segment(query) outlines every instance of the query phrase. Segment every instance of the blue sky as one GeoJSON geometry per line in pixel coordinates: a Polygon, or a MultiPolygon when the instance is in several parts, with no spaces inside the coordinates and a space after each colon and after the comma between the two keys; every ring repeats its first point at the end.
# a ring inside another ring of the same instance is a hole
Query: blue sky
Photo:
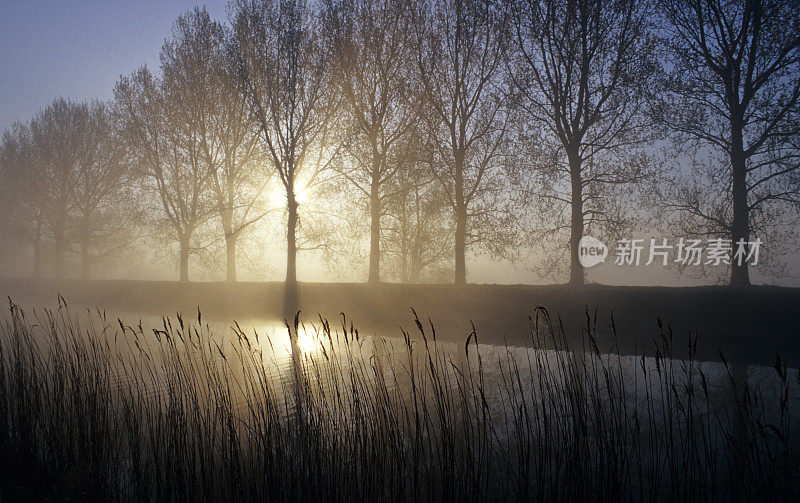
{"type": "Polygon", "coordinates": [[[146,0],[0,0],[0,132],[16,120],[26,120],[56,97],[61,96],[77,101],[112,98],[113,86],[121,75],[129,73],[143,64],[158,65],[158,55],[164,39],[169,35],[173,21],[182,13],[198,4],[205,4],[213,18],[225,19],[227,0],[211,0],[204,2],[185,0],[152,1],[146,0]]]}

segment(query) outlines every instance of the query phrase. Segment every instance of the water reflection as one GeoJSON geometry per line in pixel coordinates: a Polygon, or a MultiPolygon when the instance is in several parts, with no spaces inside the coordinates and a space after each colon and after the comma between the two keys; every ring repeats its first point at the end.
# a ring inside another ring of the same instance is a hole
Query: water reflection
{"type": "MultiPolygon", "coordinates": [[[[433,365],[431,356],[446,362],[447,371],[440,376],[458,385],[459,376],[474,376],[477,370],[488,394],[484,399],[497,412],[518,407],[515,396],[544,397],[554,389],[567,386],[566,374],[558,368],[575,358],[574,354],[563,351],[481,344],[473,349],[456,343],[415,340],[378,334],[366,336],[348,332],[346,327],[325,326],[321,322],[303,323],[291,328],[282,320],[249,319],[234,321],[196,318],[145,316],[123,311],[113,313],[88,310],[71,317],[79,331],[89,330],[107,337],[126,372],[137,372],[136,358],[146,353],[156,364],[150,367],[162,369],[167,362],[154,360],[170,354],[164,348],[166,333],[186,333],[187,337],[173,343],[183,351],[205,343],[210,350],[207,354],[218,364],[223,365],[239,379],[243,379],[250,365],[257,364],[261,373],[279,393],[289,393],[299,362],[301,374],[312,381],[321,394],[336,384],[332,380],[346,377],[356,366],[360,377],[382,380],[389,388],[409,386],[412,378],[409,369],[433,365]],[[516,373],[527,378],[509,384],[508,378],[516,373]],[[292,337],[295,333],[297,353],[293,359],[292,337]],[[254,354],[247,358],[240,354],[245,347],[254,354]],[[548,380],[540,380],[543,369],[548,369],[548,380]],[[329,368],[321,372],[318,364],[325,361],[329,368]]],[[[711,399],[698,401],[698,414],[715,414],[731,399],[731,382],[741,390],[746,386],[756,391],[768,410],[776,410],[782,399],[782,379],[773,367],[753,365],[727,365],[720,362],[701,362],[659,357],[585,353],[579,357],[586,369],[586,386],[606,382],[610,387],[609,372],[616,390],[605,390],[608,396],[622,392],[635,405],[638,399],[652,407],[648,398],[665,394],[665,375],[686,387],[680,394],[706,392],[711,399]]],[[[59,319],[37,310],[31,314],[44,345],[48,342],[48,329],[59,319]]],[[[790,418],[800,418],[800,396],[794,388],[786,404],[790,418]]],[[[797,369],[789,368],[786,377],[790,382],[800,382],[797,369]]],[[[145,376],[153,387],[159,376],[145,376]]]]}

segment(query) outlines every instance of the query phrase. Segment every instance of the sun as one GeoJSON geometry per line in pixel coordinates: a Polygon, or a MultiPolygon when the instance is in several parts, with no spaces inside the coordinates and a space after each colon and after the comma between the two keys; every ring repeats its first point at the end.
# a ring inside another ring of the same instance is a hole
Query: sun
{"type": "Polygon", "coordinates": [[[310,198],[310,189],[308,181],[302,178],[298,178],[295,183],[295,200],[300,204],[306,203],[310,198]]]}
{"type": "MultiPolygon", "coordinates": [[[[286,190],[282,184],[274,184],[269,193],[269,203],[271,207],[278,209],[286,207],[286,190]]],[[[310,184],[305,179],[298,177],[295,181],[294,189],[295,193],[295,199],[298,204],[304,204],[310,200],[311,192],[310,184]]]]}

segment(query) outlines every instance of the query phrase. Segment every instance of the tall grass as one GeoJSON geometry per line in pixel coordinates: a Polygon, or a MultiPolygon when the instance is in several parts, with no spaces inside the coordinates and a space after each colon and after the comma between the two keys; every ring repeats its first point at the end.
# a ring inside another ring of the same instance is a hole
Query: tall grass
{"type": "MultiPolygon", "coordinates": [[[[0,494],[4,499],[28,497],[154,501],[342,500],[608,500],[793,498],[800,493],[796,427],[791,422],[789,401],[796,388],[784,361],[776,358],[775,369],[780,386],[778,403],[770,403],[725,361],[723,386],[692,358],[673,359],[673,337],[668,327],[661,327],[653,355],[639,358],[633,370],[620,356],[599,353],[596,317],[588,317],[581,347],[569,347],[562,327],[540,308],[531,316],[531,347],[526,351],[489,351],[473,329],[460,349],[436,340],[434,326],[417,321],[415,334],[403,332],[402,343],[365,338],[344,320],[336,329],[320,318],[315,334],[319,350],[295,357],[288,369],[275,360],[271,338],[234,327],[234,337],[215,337],[199,313],[193,321],[166,318],[156,330],[109,321],[99,312],[99,323],[83,324],[62,306],[29,319],[14,303],[0,331],[0,494]]],[[[297,319],[288,328],[295,335],[304,328],[297,319]]]]}

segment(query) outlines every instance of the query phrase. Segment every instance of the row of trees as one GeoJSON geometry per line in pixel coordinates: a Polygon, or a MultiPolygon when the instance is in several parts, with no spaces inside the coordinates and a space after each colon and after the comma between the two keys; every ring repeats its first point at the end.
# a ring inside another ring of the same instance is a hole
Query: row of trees
{"type": "MultiPolygon", "coordinates": [[[[583,284],[585,275],[578,259],[578,241],[587,232],[613,238],[643,222],[642,206],[631,194],[650,195],[649,213],[681,235],[727,235],[734,241],[776,234],[797,211],[800,200],[798,160],[800,104],[800,6],[787,0],[664,0],[657,6],[642,0],[523,0],[507,3],[483,0],[382,0],[307,2],[239,0],[233,3],[227,26],[213,20],[203,8],[180,16],[162,50],[158,75],[144,67],[119,80],[111,103],[75,104],[59,99],[26,124],[15,125],[4,135],[1,153],[4,197],[15,232],[32,243],[37,271],[44,237],[53,241],[57,275],[71,236],[80,247],[86,276],[93,256],[109,253],[133,238],[131,222],[148,220],[179,246],[180,278],[187,281],[190,254],[210,238],[197,232],[212,220],[220,229],[212,233],[225,243],[228,280],[235,281],[238,238],[271,213],[269,195],[279,188],[285,212],[287,306],[296,303],[296,252],[310,241],[324,241],[329,232],[311,231],[313,216],[304,209],[303,194],[314,186],[318,198],[347,196],[345,203],[328,203],[325,214],[343,218],[363,210],[369,231],[369,282],[379,282],[388,262],[401,281],[419,281],[423,272],[451,259],[455,283],[465,283],[467,249],[481,249],[505,258],[531,243],[549,253],[548,271],[569,270],[570,284],[583,284]],[[666,159],[678,163],[671,170],[658,169],[666,159]]],[[[735,286],[749,284],[748,266],[733,264],[730,279],[735,286]]]]}
{"type": "Polygon", "coordinates": [[[59,98],[24,125],[15,124],[3,136],[0,160],[2,164],[3,213],[7,238],[14,236],[32,246],[34,274],[41,275],[43,251],[47,239],[53,242],[55,273],[59,276],[64,269],[65,256],[72,244],[77,244],[84,275],[88,275],[91,262],[99,256],[113,253],[127,241],[122,237],[130,235],[130,227],[121,224],[123,216],[135,219],[137,210],[130,202],[125,189],[131,182],[124,158],[124,149],[115,134],[109,109],[101,103],[77,104],[59,98]]]}

